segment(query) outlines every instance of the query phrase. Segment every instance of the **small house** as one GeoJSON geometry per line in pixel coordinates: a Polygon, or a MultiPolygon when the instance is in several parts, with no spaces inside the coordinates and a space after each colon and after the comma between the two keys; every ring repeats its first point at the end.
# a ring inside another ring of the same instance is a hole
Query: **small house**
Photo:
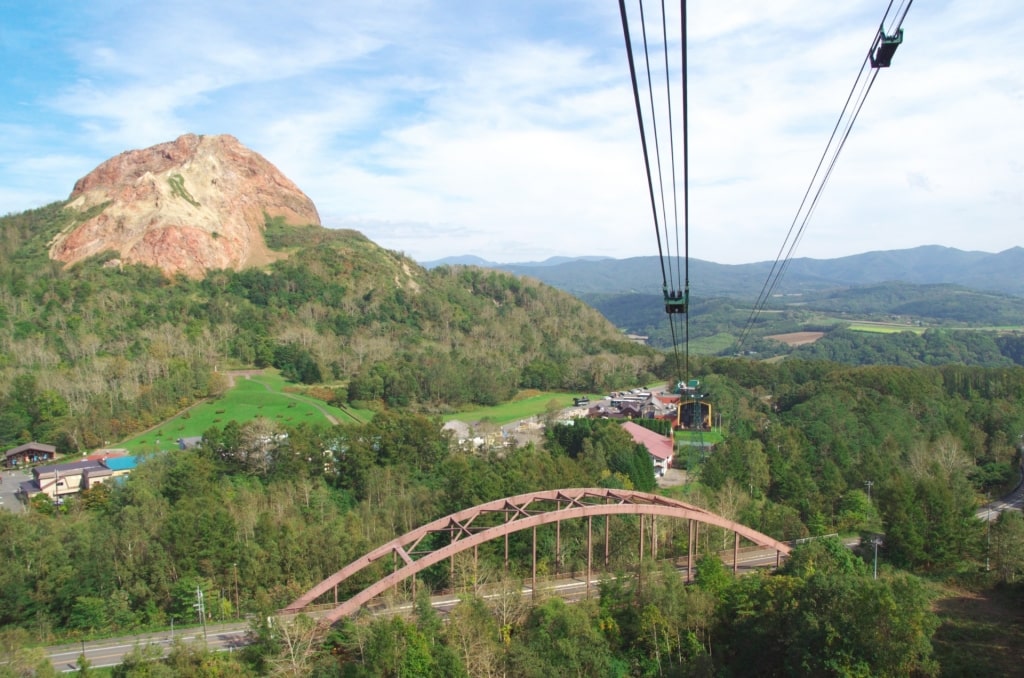
{"type": "Polygon", "coordinates": [[[3,465],[8,468],[12,468],[41,462],[52,461],[56,458],[56,448],[51,445],[34,442],[30,442],[8,450],[6,452],[3,461],[3,465]]]}

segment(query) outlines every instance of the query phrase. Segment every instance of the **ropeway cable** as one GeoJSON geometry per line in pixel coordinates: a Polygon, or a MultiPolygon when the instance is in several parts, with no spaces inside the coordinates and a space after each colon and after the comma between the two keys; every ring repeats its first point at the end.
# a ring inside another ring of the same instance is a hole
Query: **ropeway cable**
{"type": "MultiPolygon", "coordinates": [[[[894,0],[890,0],[889,4],[855,81],[847,97],[846,101],[788,231],[784,241],[764,283],[737,344],[737,352],[741,352],[754,324],[783,277],[804,234],[807,225],[830,178],[839,156],[849,136],[877,76],[879,67],[874,57],[881,41],[886,38],[885,22],[889,17],[894,0]],[[848,118],[851,101],[855,102],[848,118]],[[841,126],[844,131],[836,138],[841,126]],[[860,92],[855,98],[858,88],[860,92]]],[[[905,8],[901,0],[888,30],[888,35],[898,35],[902,41],[902,23],[914,0],[907,0],[905,8]]]]}

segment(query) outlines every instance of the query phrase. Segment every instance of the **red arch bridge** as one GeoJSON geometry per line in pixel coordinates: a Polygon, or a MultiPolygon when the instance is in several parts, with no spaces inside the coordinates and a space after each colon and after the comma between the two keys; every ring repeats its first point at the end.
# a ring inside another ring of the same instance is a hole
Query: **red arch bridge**
{"type": "MultiPolygon", "coordinates": [[[[446,559],[453,563],[456,554],[475,548],[485,542],[504,538],[506,570],[509,556],[509,534],[529,529],[533,529],[532,582],[536,590],[537,566],[537,527],[554,523],[556,527],[556,551],[560,551],[561,521],[587,519],[586,581],[589,588],[593,563],[593,518],[605,517],[604,542],[604,565],[608,566],[609,552],[610,518],[616,515],[640,516],[639,558],[643,560],[645,516],[661,516],[689,521],[687,579],[691,579],[693,559],[700,523],[734,532],[733,563],[734,573],[738,565],[738,552],[741,537],[757,545],[776,550],[776,567],[790,551],[789,546],[748,527],[689,504],[649,493],[599,488],[575,488],[543,491],[499,499],[451,514],[415,529],[375,549],[326,578],[284,609],[282,613],[297,613],[333,590],[335,607],[325,614],[322,621],[332,623],[358,612],[362,606],[397,584],[446,559]],[[338,586],[368,567],[388,557],[393,560],[395,569],[344,602],[338,603],[338,586]],[[430,544],[444,544],[435,548],[430,544]]],[[[652,558],[657,556],[656,531],[652,526],[650,551],[652,558]]]]}

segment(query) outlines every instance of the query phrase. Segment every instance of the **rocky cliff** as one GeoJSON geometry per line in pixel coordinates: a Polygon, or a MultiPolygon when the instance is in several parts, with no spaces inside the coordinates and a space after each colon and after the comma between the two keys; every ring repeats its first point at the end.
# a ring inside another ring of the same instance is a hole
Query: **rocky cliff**
{"type": "Polygon", "coordinates": [[[141,150],[127,151],[103,163],[76,183],[67,207],[82,212],[105,204],[99,213],[56,237],[50,246],[50,258],[70,264],[105,251],[115,251],[122,262],[146,264],[160,268],[168,275],[182,273],[191,277],[202,277],[210,269],[236,269],[268,263],[279,256],[267,248],[262,234],[266,216],[281,217],[290,225],[321,224],[314,203],[273,165],[229,135],[202,136],[187,134],[174,141],[141,150]]]}

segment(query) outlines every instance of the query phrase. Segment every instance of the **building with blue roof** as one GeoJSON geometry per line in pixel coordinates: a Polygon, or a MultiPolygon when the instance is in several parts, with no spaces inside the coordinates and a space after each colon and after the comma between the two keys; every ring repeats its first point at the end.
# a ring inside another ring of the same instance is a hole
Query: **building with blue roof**
{"type": "Polygon", "coordinates": [[[112,480],[116,481],[126,476],[138,466],[137,456],[122,456],[103,459],[87,459],[47,466],[37,466],[32,470],[33,476],[32,480],[21,483],[20,489],[26,501],[41,492],[55,502],[60,502],[65,496],[77,494],[96,485],[112,480]]]}

